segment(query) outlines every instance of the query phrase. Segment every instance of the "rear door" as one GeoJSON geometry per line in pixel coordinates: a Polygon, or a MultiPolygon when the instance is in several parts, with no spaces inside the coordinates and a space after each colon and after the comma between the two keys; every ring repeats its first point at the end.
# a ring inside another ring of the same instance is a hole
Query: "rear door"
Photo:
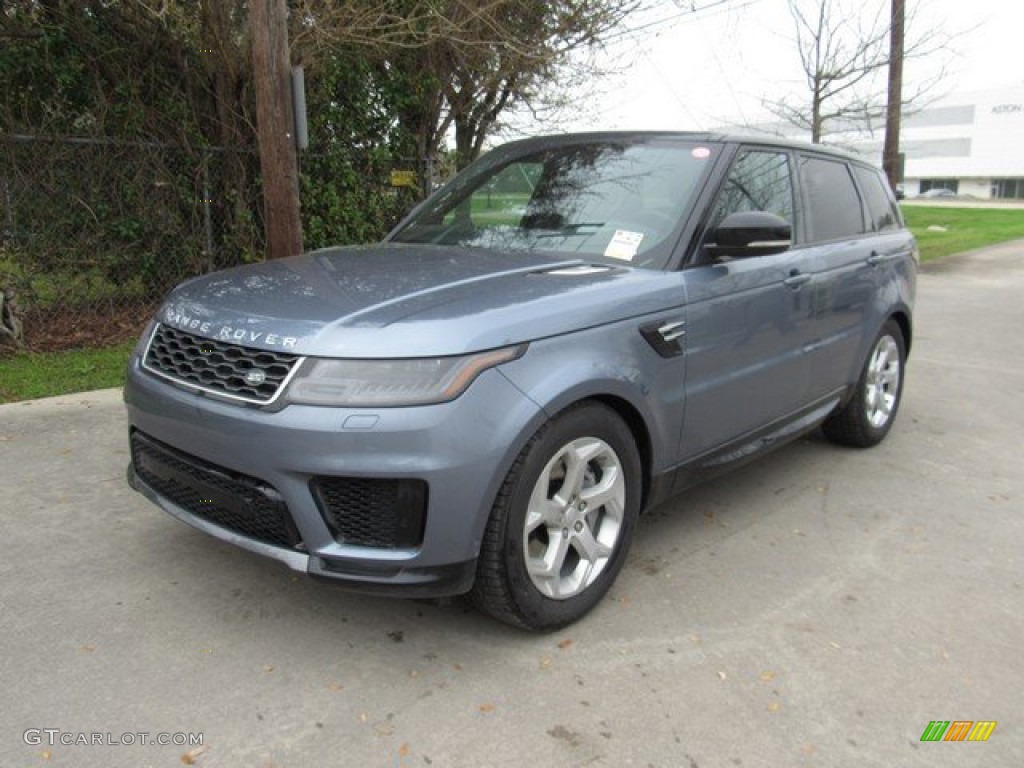
{"type": "Polygon", "coordinates": [[[812,400],[828,396],[855,382],[861,368],[866,347],[883,321],[880,310],[887,263],[909,247],[910,239],[900,228],[899,213],[878,172],[845,159],[807,153],[798,156],[799,175],[806,216],[804,222],[809,251],[808,265],[815,272],[811,296],[811,309],[815,332],[812,344],[809,393],[812,400]]]}
{"type": "Polygon", "coordinates": [[[868,261],[871,251],[865,214],[849,163],[842,158],[802,153],[798,156],[799,177],[805,215],[806,265],[815,275],[813,287],[809,293],[810,311],[814,329],[810,349],[810,380],[808,391],[810,401],[833,394],[847,383],[847,374],[859,349],[869,303],[875,291],[868,261]]]}

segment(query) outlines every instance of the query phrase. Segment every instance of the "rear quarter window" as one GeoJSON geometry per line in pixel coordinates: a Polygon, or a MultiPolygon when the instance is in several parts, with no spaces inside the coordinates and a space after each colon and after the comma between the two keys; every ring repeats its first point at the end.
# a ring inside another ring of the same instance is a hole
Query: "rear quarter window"
{"type": "Polygon", "coordinates": [[[854,173],[864,197],[873,229],[879,232],[897,229],[901,226],[901,219],[897,205],[894,198],[888,191],[887,183],[878,171],[860,166],[854,166],[854,173]]]}
{"type": "Polygon", "coordinates": [[[799,162],[801,177],[807,209],[806,224],[808,241],[818,242],[858,236],[867,230],[863,218],[860,198],[847,164],[842,161],[809,156],[801,156],[799,162]]]}

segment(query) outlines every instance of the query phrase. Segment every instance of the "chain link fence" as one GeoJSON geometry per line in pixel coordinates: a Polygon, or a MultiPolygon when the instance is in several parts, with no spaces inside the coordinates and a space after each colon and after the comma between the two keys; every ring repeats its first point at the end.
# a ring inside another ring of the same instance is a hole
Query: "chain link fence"
{"type": "MultiPolygon", "coordinates": [[[[250,148],[191,148],[141,142],[11,135],[0,135],[0,330],[0,353],[20,346],[36,351],[110,345],[134,339],[169,289],[187,277],[264,258],[264,241],[258,155],[250,148]]],[[[417,189],[391,187],[392,171],[405,166],[379,154],[302,155],[300,178],[306,248],[379,239],[419,197],[417,189]]]]}

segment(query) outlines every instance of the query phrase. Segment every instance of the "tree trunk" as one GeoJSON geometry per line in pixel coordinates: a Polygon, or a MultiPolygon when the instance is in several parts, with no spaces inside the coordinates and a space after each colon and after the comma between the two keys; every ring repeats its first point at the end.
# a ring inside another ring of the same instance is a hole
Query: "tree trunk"
{"type": "Polygon", "coordinates": [[[821,113],[822,107],[821,88],[820,84],[816,81],[812,101],[811,132],[811,142],[815,144],[821,143],[821,139],[823,130],[821,113]]]}
{"type": "Polygon", "coordinates": [[[297,161],[293,132],[294,124],[290,86],[290,62],[287,32],[287,0],[253,0],[250,4],[250,30],[252,41],[253,74],[256,94],[257,130],[263,191],[265,227],[268,258],[281,258],[301,253],[303,249],[299,201],[297,161]]]}

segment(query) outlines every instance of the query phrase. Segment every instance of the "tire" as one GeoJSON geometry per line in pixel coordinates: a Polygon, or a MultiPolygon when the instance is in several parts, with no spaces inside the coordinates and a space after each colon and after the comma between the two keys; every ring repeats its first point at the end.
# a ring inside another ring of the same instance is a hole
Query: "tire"
{"type": "Polygon", "coordinates": [[[533,631],[552,631],[580,619],[600,601],[615,579],[627,555],[641,503],[642,469],[638,450],[629,428],[611,408],[592,401],[569,408],[542,427],[522,450],[499,491],[486,528],[470,598],[477,607],[501,621],[533,631]]]}
{"type": "Polygon", "coordinates": [[[886,437],[895,419],[902,394],[906,355],[903,334],[898,324],[890,319],[883,327],[872,346],[863,368],[853,396],[848,402],[830,415],[823,424],[823,430],[827,438],[837,443],[857,447],[870,447],[878,444],[886,437]]]}

